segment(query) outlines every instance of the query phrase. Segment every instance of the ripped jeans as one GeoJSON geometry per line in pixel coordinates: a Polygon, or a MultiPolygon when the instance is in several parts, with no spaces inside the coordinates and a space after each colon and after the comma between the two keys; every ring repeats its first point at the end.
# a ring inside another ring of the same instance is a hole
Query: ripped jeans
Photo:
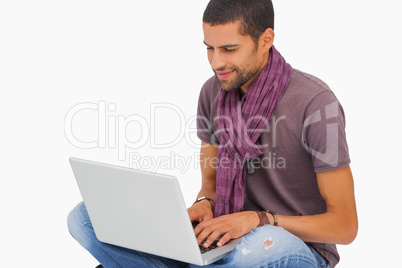
{"type": "MultiPolygon", "coordinates": [[[[301,240],[282,228],[269,225],[266,225],[255,229],[243,237],[233,250],[230,255],[214,263],[203,267],[237,267],[241,268],[250,267],[267,267],[271,268],[288,267],[295,267],[302,268],[306,267],[317,268],[321,267],[325,268],[330,266],[325,261],[314,249],[307,245],[301,240]]],[[[161,268],[199,267],[199,266],[185,263],[128,249],[115,246],[103,243],[97,240],[84,204],[82,201],[71,211],[68,217],[68,227],[72,236],[102,264],[106,268],[122,267],[126,268],[135,267],[152,267],[161,268]]]]}

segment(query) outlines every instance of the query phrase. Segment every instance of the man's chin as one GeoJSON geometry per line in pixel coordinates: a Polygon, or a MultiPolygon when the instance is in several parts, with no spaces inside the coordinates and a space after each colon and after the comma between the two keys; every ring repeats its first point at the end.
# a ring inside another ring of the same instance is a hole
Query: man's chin
{"type": "Polygon", "coordinates": [[[229,92],[234,91],[238,89],[238,87],[233,87],[233,85],[232,85],[227,81],[220,80],[218,77],[217,80],[219,84],[222,89],[223,90],[229,92]]]}

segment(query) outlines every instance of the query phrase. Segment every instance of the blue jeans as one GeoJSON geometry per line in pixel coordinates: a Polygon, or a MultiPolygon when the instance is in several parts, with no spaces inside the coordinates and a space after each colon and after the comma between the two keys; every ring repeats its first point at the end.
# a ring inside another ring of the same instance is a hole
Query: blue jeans
{"type": "MultiPolygon", "coordinates": [[[[275,227],[270,225],[266,225],[255,229],[243,237],[233,250],[230,255],[205,267],[239,267],[243,268],[248,267],[268,267],[272,268],[283,267],[295,267],[302,268],[306,267],[323,268],[329,267],[320,255],[312,248],[307,245],[300,239],[280,227],[275,227]]],[[[96,237],[85,206],[82,201],[72,210],[68,216],[68,227],[72,236],[86,249],[106,268],[123,267],[121,268],[138,267],[155,267],[159,268],[164,267],[199,267],[199,266],[185,263],[161,257],[100,242],[96,237]]]]}

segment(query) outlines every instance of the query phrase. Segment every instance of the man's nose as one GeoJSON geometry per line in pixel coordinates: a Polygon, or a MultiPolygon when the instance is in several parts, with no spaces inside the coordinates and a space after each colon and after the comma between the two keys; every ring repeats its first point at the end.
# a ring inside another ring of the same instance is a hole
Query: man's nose
{"type": "Polygon", "coordinates": [[[212,53],[210,61],[210,66],[211,64],[212,69],[217,70],[224,69],[226,63],[224,55],[221,53],[215,51],[215,52],[212,53]]]}

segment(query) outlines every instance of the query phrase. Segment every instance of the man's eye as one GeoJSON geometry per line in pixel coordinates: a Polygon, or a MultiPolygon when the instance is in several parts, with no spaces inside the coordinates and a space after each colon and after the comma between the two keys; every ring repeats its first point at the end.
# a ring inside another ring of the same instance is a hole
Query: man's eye
{"type": "Polygon", "coordinates": [[[228,52],[232,52],[236,51],[235,47],[234,49],[226,48],[225,47],[225,51],[228,52]]]}
{"type": "Polygon", "coordinates": [[[211,47],[207,47],[207,50],[213,50],[213,48],[211,47]]]}

